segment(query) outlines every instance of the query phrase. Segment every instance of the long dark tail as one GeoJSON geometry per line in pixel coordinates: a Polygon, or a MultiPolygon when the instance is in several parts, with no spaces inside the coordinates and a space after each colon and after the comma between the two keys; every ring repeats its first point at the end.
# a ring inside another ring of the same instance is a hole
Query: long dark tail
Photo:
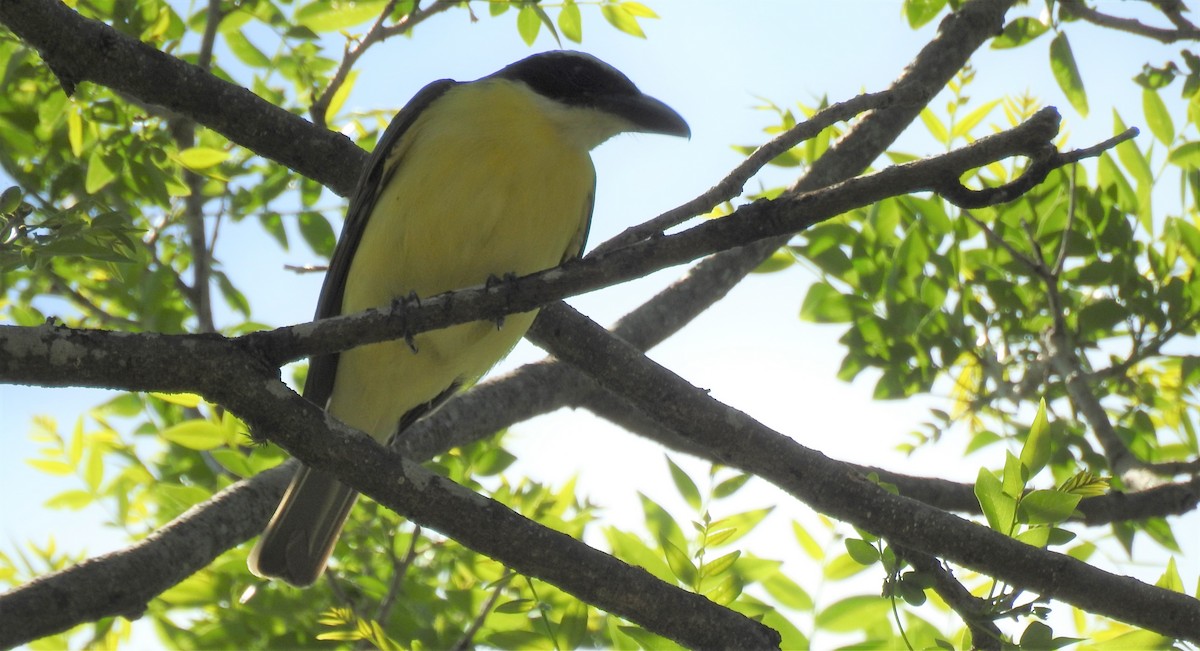
{"type": "Polygon", "coordinates": [[[274,515],[250,555],[248,562],[251,572],[260,577],[279,578],[294,586],[303,587],[313,584],[322,573],[358,494],[328,474],[302,466],[295,475],[274,515]]]}

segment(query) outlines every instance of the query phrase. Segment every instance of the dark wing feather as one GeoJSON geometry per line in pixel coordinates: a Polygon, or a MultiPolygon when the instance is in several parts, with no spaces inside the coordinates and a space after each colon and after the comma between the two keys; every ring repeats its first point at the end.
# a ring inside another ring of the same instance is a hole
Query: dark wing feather
{"type": "Polygon", "coordinates": [[[584,250],[589,233],[594,210],[594,205],[596,189],[596,180],[593,175],[593,184],[591,192],[587,196],[583,219],[579,230],[569,244],[560,263],[580,257],[584,250]]]}
{"type": "MultiPolygon", "coordinates": [[[[412,125],[423,110],[459,82],[447,79],[433,82],[421,89],[392,120],[374,149],[352,195],[344,225],[324,280],[315,315],[316,320],[341,315],[344,290],[351,264],[380,190],[395,171],[396,164],[387,165],[388,153],[412,125]]],[[[305,398],[323,408],[333,390],[338,360],[337,353],[312,358],[303,394],[305,398]]]]}

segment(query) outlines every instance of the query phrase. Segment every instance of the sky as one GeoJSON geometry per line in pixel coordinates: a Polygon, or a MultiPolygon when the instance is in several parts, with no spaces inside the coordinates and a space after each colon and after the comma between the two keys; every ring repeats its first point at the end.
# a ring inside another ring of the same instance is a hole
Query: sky
{"type": "MultiPolygon", "coordinates": [[[[626,73],[643,90],[677,109],[693,127],[690,141],[651,135],[622,135],[594,151],[599,184],[590,244],[594,246],[625,228],[694,197],[719,181],[741,158],[730,146],[760,144],[775,115],[755,108],[768,101],[784,106],[841,100],[886,87],[935,32],[936,21],[915,32],[906,28],[898,1],[837,2],[782,0],[733,3],[689,0],[649,0],[661,19],[644,21],[645,41],[616,32],[603,22],[595,6],[584,6],[584,42],[570,47],[592,53],[626,73]]],[[[1003,452],[997,447],[961,460],[961,442],[906,458],[892,449],[925,419],[929,406],[946,406],[944,395],[899,402],[872,401],[873,375],[847,385],[834,377],[844,352],[837,343],[842,328],[800,322],[797,312],[813,276],[799,264],[782,273],[750,277],[722,301],[650,355],[677,373],[781,432],[835,458],[970,482],[981,465],[1002,466],[1003,452]]],[[[687,520],[691,515],[668,480],[662,449],[581,412],[562,411],[514,426],[508,441],[519,461],[508,473],[558,485],[577,475],[579,492],[602,506],[609,522],[626,528],[641,524],[640,491],[687,520]]],[[[981,50],[972,61],[979,74],[967,93],[979,102],[1028,91],[1062,111],[1072,146],[1087,146],[1112,135],[1112,106],[1131,124],[1142,124],[1140,98],[1129,82],[1144,62],[1163,63],[1172,50],[1132,37],[1074,24],[1069,33],[1092,105],[1088,117],[1074,112],[1054,82],[1048,64],[1049,36],[1016,51],[981,50]]],[[[376,47],[357,65],[361,73],[344,111],[397,109],[426,82],[439,78],[476,79],[531,53],[557,47],[545,31],[530,48],[517,37],[514,12],[491,19],[485,7],[476,6],[477,23],[460,10],[451,10],[420,25],[413,38],[396,38],[376,47]]],[[[0,503],[1,550],[54,535],[60,546],[100,552],[120,547],[119,537],[101,526],[106,514],[98,510],[47,512],[40,504],[58,491],[79,486],[72,478],[48,478],[23,462],[37,451],[26,435],[33,414],[57,414],[60,427],[69,431],[75,416],[103,399],[94,391],[0,386],[0,411],[11,453],[0,458],[0,491],[21,497],[0,503]]],[[[283,266],[322,263],[300,243],[286,253],[265,242],[250,219],[240,225],[226,222],[216,254],[227,273],[248,296],[257,319],[276,326],[310,320],[320,282],[319,275],[296,276],[283,266]]],[[[789,519],[813,522],[811,513],[763,482],[753,482],[732,510],[780,504],[751,544],[759,555],[784,559],[799,576],[815,571],[779,540],[790,540],[789,519]]],[[[612,322],[682,274],[678,267],[635,282],[571,299],[571,303],[603,325],[612,322]]],[[[894,148],[921,155],[939,152],[918,122],[894,148]]],[[[545,356],[524,341],[496,372],[545,356]]],[[[765,171],[748,189],[788,183],[792,170],[765,171]]],[[[1200,567],[1195,558],[1179,560],[1185,586],[1195,586],[1200,567]]],[[[707,463],[672,455],[696,480],[706,476],[707,463]]],[[[1122,569],[1152,582],[1161,569],[1122,569]]],[[[321,203],[335,216],[342,201],[327,193],[321,203]]],[[[232,56],[218,48],[218,61],[237,74],[232,56]]],[[[1194,532],[1200,527],[1194,514],[1176,521],[1194,532]]],[[[872,576],[864,591],[875,592],[881,577],[872,576]]],[[[1179,122],[1184,111],[1177,101],[1170,105],[1179,122]]],[[[231,325],[236,318],[224,312],[218,324],[231,325]]],[[[1145,130],[1138,142],[1144,147],[1152,138],[1145,130]]]]}

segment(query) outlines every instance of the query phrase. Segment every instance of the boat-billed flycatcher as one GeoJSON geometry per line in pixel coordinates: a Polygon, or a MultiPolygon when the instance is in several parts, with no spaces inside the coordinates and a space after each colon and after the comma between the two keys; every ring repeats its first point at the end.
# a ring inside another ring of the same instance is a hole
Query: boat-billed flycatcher
{"type": "MultiPolygon", "coordinates": [[[[384,132],[351,199],[344,227],[325,279],[315,316],[319,319],[385,305],[402,296],[429,296],[514,274],[519,276],[550,268],[581,254],[591,218],[596,178],[589,151],[619,132],[646,132],[689,137],[687,122],[667,105],[642,93],[624,74],[592,56],[574,52],[549,52],[529,57],[475,82],[435,81],[418,92],[384,132]]],[[[396,341],[368,345],[312,359],[303,395],[340,420],[383,441],[433,409],[459,388],[474,382],[508,352],[528,329],[536,312],[509,315],[498,328],[497,322],[473,322],[417,335],[411,343],[396,341]]],[[[249,566],[256,575],[280,578],[298,587],[312,584],[322,572],[358,493],[323,472],[301,467],[250,557],[249,566]]]]}

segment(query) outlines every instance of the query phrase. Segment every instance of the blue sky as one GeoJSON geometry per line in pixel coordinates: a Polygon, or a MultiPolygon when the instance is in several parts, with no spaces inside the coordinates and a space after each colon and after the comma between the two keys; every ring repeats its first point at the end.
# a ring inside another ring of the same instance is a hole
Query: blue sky
{"type": "MultiPolygon", "coordinates": [[[[631,38],[606,26],[594,6],[584,6],[584,44],[577,46],[620,68],[645,91],[667,102],[691,122],[691,141],[640,135],[618,137],[594,153],[600,183],[590,243],[597,244],[631,224],[643,221],[708,189],[740,160],[730,146],[761,143],[774,115],[753,108],[767,100],[786,106],[847,99],[863,90],[882,90],[932,36],[937,21],[915,32],[907,29],[896,2],[650,0],[662,19],[643,21],[648,39],[631,38]]],[[[870,400],[871,381],[845,385],[834,378],[841,359],[840,328],[801,323],[796,315],[811,276],[798,265],[787,272],[748,279],[725,300],[653,352],[651,356],[723,400],[804,443],[838,458],[972,482],[980,465],[1002,466],[1002,455],[996,448],[962,462],[957,445],[908,459],[891,450],[939,398],[887,404],[870,400]]],[[[637,490],[688,517],[667,477],[661,449],[580,412],[560,412],[515,427],[510,439],[520,460],[512,472],[555,484],[578,474],[580,491],[602,505],[611,521],[624,527],[640,524],[637,490]]],[[[968,94],[982,101],[1027,91],[1061,110],[1074,146],[1086,146],[1111,135],[1114,103],[1128,124],[1141,124],[1141,102],[1130,81],[1144,62],[1163,63],[1171,50],[1141,39],[1078,25],[1068,31],[1089,93],[1091,112],[1086,118],[1073,111],[1053,81],[1047,61],[1048,36],[1020,50],[982,51],[972,60],[979,73],[968,94]]],[[[478,6],[479,22],[470,22],[465,12],[455,9],[421,24],[413,38],[397,38],[375,47],[359,64],[361,75],[344,111],[398,108],[420,87],[434,78],[474,79],[533,52],[557,47],[544,31],[531,49],[516,36],[514,11],[493,20],[478,6]]],[[[56,414],[61,428],[69,432],[76,415],[101,399],[85,390],[0,386],[0,409],[12,454],[0,457],[0,486],[9,497],[0,507],[5,550],[21,541],[56,537],[60,545],[96,552],[114,548],[118,540],[100,526],[105,514],[97,510],[46,513],[40,502],[77,482],[36,473],[23,460],[37,453],[25,434],[32,414],[56,414]]],[[[282,265],[321,263],[301,243],[285,253],[265,241],[250,221],[226,225],[216,253],[224,268],[249,297],[257,319],[275,325],[307,321],[311,315],[321,278],[291,274],[282,265]]],[[[572,303],[601,323],[610,323],[682,273],[675,268],[636,282],[572,299],[572,303]]],[[[805,508],[780,498],[770,486],[751,486],[746,490],[745,508],[784,502],[772,525],[786,527],[788,517],[811,518],[805,508]]],[[[938,153],[918,122],[896,147],[911,153],[938,153]]],[[[543,357],[538,349],[523,343],[498,370],[543,357]]],[[[749,187],[787,183],[791,170],[770,170],[749,187]]],[[[770,532],[751,541],[761,555],[779,557],[793,552],[772,549],[770,532]]],[[[1185,586],[1195,585],[1198,567],[1194,558],[1180,564],[1185,586]]],[[[708,465],[683,458],[680,462],[696,477],[703,477],[708,465]]],[[[329,195],[321,202],[337,217],[341,201],[329,195]]],[[[1180,123],[1184,111],[1177,101],[1170,105],[1180,123]]],[[[219,60],[237,74],[231,55],[219,60]]],[[[1196,514],[1183,519],[1195,531],[1196,514]]],[[[1138,575],[1153,581],[1159,569],[1138,575]]],[[[1120,2],[1113,11],[1138,8],[1120,2]]],[[[1145,132],[1139,141],[1145,147],[1152,137],[1145,132]]]]}

